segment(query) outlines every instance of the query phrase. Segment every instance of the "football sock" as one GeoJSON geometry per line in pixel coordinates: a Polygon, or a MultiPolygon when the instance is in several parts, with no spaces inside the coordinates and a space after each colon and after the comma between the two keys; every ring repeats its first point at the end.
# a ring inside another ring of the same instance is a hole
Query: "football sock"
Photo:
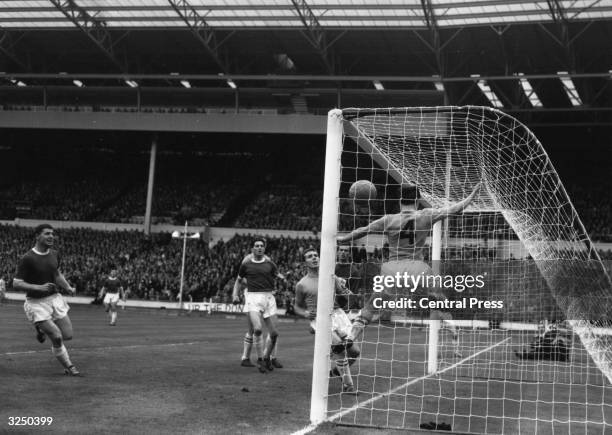
{"type": "Polygon", "coordinates": [[[336,360],[336,365],[340,374],[341,374],[342,380],[343,385],[353,385],[353,383],[349,366],[347,359],[343,358],[344,359],[340,359],[336,360]]]}
{"type": "MultiPolygon", "coordinates": [[[[269,352],[269,356],[271,359],[275,359],[276,357],[278,345],[278,335],[275,342],[275,343],[269,352]]],[[[265,344],[266,352],[267,354],[268,350],[272,345],[270,336],[268,334],[266,341],[266,346],[265,344]]]]}
{"type": "Polygon", "coordinates": [[[56,347],[52,347],[52,353],[65,368],[69,368],[72,364],[69,357],[68,353],[64,345],[62,343],[61,347],[57,348],[56,347]]]}
{"type": "Polygon", "coordinates": [[[116,321],[117,315],[116,311],[111,311],[111,323],[115,323],[116,321]]]}
{"type": "Polygon", "coordinates": [[[245,335],[243,342],[243,351],[242,358],[243,360],[248,359],[250,359],[251,352],[253,345],[253,336],[251,333],[247,332],[245,335]]]}
{"type": "Polygon", "coordinates": [[[271,359],[275,359],[277,354],[278,344],[278,338],[277,336],[276,342],[270,354],[271,359]]]}
{"type": "Polygon", "coordinates": [[[266,342],[266,345],[264,354],[264,358],[270,358],[275,347],[277,342],[278,336],[272,336],[268,335],[266,342]]]}
{"type": "Polygon", "coordinates": [[[260,359],[263,357],[263,340],[261,335],[254,335],[254,345],[256,350],[257,358],[260,359]]]}

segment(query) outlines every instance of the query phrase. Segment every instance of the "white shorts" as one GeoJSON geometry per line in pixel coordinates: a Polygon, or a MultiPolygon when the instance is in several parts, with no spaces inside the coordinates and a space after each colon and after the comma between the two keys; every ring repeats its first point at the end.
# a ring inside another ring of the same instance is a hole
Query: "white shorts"
{"type": "Polygon", "coordinates": [[[27,318],[30,322],[35,323],[48,320],[53,320],[53,321],[64,318],[68,314],[69,308],[61,294],[55,294],[50,296],[38,299],[30,298],[26,298],[24,305],[24,311],[27,318]]]}
{"type": "MultiPolygon", "coordinates": [[[[406,259],[404,260],[397,260],[383,263],[381,267],[381,276],[394,276],[398,273],[402,276],[405,274],[416,277],[420,275],[425,277],[433,275],[433,271],[429,265],[423,261],[417,260],[406,259]]],[[[390,296],[395,296],[399,294],[411,293],[413,289],[389,287],[384,286],[383,292],[390,296]]]]}
{"type": "Polygon", "coordinates": [[[119,293],[106,293],[103,302],[105,304],[116,304],[119,300],[119,293]]]}
{"type": "Polygon", "coordinates": [[[276,302],[275,298],[271,292],[247,292],[245,296],[244,312],[258,312],[262,314],[264,318],[267,318],[277,314],[277,310],[276,302]]]}
{"type": "MultiPolygon", "coordinates": [[[[340,308],[336,308],[332,313],[332,340],[331,344],[334,345],[341,344],[343,339],[351,332],[352,323],[347,314],[340,308]]],[[[315,331],[316,320],[311,320],[310,325],[311,331],[315,331]]]]}

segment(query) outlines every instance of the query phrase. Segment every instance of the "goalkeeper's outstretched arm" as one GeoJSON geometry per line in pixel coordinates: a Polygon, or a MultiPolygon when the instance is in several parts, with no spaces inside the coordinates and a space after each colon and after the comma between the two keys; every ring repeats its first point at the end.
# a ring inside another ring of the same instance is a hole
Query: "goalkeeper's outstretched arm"
{"type": "Polygon", "coordinates": [[[465,199],[450,206],[444,208],[438,209],[429,208],[422,211],[423,214],[428,214],[432,221],[431,224],[435,223],[444,219],[450,215],[462,212],[473,200],[478,193],[482,184],[479,182],[475,187],[471,193],[465,199]]]}
{"type": "Polygon", "coordinates": [[[337,238],[337,243],[343,243],[359,239],[371,233],[377,232],[382,233],[385,229],[388,216],[384,216],[372,222],[368,225],[357,229],[345,235],[339,236],[337,238]]]}

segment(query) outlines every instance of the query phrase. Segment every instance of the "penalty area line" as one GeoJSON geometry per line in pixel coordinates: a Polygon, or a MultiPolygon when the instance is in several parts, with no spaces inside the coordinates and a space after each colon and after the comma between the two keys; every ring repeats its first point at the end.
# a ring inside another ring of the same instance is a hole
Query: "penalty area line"
{"type": "Polygon", "coordinates": [[[336,413],[320,423],[315,424],[311,424],[298,431],[295,432],[291,435],[305,435],[313,431],[321,424],[327,422],[332,422],[358,409],[390,395],[413,384],[431,377],[435,375],[439,375],[460,365],[470,360],[483,353],[487,352],[511,339],[513,337],[508,337],[501,341],[464,358],[456,363],[445,368],[437,371],[431,374],[427,374],[411,380],[399,386],[392,389],[385,393],[381,393],[363,402],[361,402],[351,407],[336,413]]]}
{"type": "MultiPolygon", "coordinates": [[[[156,347],[166,347],[187,346],[208,343],[210,341],[204,340],[205,341],[200,341],[176,343],[169,343],[149,344],[135,345],[113,346],[83,348],[71,348],[69,353],[78,352],[99,351],[103,351],[117,349],[132,349],[156,347]]],[[[1,356],[12,356],[33,354],[42,353],[49,353],[48,349],[44,350],[36,350],[13,352],[2,353],[1,356]]]]}

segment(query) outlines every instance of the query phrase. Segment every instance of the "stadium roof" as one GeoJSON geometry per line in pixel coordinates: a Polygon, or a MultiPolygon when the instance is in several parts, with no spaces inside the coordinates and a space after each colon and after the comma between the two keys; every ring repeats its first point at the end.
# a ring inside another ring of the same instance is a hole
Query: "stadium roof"
{"type": "Polygon", "coordinates": [[[180,101],[188,91],[196,99],[219,95],[232,106],[235,95],[255,107],[263,97],[272,105],[280,99],[290,106],[325,108],[349,104],[372,105],[405,105],[430,104],[426,92],[443,92],[447,103],[492,105],[516,112],[533,113],[547,112],[555,121],[606,124],[612,121],[612,0],[164,0],[0,0],[0,74],[0,95],[12,103],[23,99],[52,105],[54,100],[94,100],[100,93],[134,105],[134,93],[123,95],[137,87],[139,103],[145,105],[151,89],[164,91],[156,101],[180,101]],[[578,113],[570,118],[549,114],[569,111],[578,113]]]}
{"type": "Polygon", "coordinates": [[[212,28],[236,29],[255,28],[289,28],[303,26],[303,8],[316,19],[317,24],[324,28],[387,28],[394,27],[427,28],[433,16],[439,28],[448,27],[543,22],[561,20],[587,20],[612,18],[612,0],[365,0],[152,0],[3,0],[0,4],[0,26],[7,28],[63,28],[76,26],[62,10],[77,6],[80,13],[85,12],[95,21],[102,22],[110,28],[147,28],[152,27],[181,28],[187,26],[180,10],[194,12],[189,14],[194,21],[203,21],[212,28]]]}

